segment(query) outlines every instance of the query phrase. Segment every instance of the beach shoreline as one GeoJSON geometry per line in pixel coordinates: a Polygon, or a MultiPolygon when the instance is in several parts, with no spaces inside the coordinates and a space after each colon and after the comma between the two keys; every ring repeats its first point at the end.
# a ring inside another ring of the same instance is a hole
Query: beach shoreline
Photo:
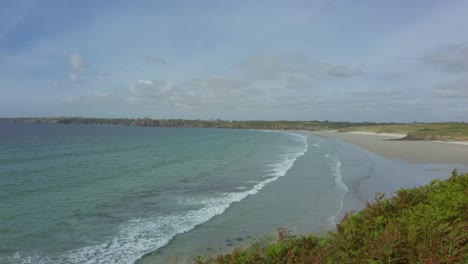
{"type": "Polygon", "coordinates": [[[370,132],[348,132],[326,131],[295,131],[302,133],[306,133],[322,137],[342,143],[349,144],[368,152],[369,160],[378,163],[386,160],[407,168],[403,172],[415,170],[413,178],[405,178],[400,175],[392,175],[393,170],[393,166],[387,164],[383,165],[371,165],[369,171],[356,171],[354,161],[350,160],[354,153],[341,153],[350,161],[344,162],[342,171],[343,175],[342,181],[349,188],[343,199],[343,207],[334,221],[339,222],[346,213],[360,210],[369,202],[373,200],[375,192],[381,192],[390,196],[400,188],[409,188],[428,183],[431,179],[448,177],[451,170],[455,169],[468,170],[468,145],[466,141],[461,144],[446,144],[453,142],[430,141],[400,141],[404,134],[382,134],[370,132]],[[420,170],[427,171],[428,176],[421,174],[420,170]],[[387,188],[382,188],[384,184],[391,186],[387,188]],[[386,171],[386,167],[390,168],[390,172],[386,171]]]}
{"type": "Polygon", "coordinates": [[[345,142],[355,145],[388,158],[402,160],[413,163],[431,163],[454,164],[468,164],[468,142],[462,141],[426,141],[396,140],[394,139],[400,139],[406,135],[400,134],[383,134],[368,132],[347,132],[325,131],[296,131],[298,132],[307,133],[345,142]]]}
{"type": "MultiPolygon", "coordinates": [[[[274,233],[275,228],[284,227],[294,231],[297,235],[309,233],[319,234],[334,228],[334,224],[338,224],[346,213],[356,212],[364,208],[366,203],[373,200],[375,191],[391,195],[400,188],[408,188],[429,183],[432,179],[448,177],[457,162],[451,162],[449,158],[436,157],[428,160],[426,156],[419,157],[420,148],[410,148],[410,153],[406,153],[408,141],[394,141],[401,135],[389,135],[361,133],[345,133],[325,131],[289,131],[310,136],[309,149],[304,157],[297,160],[295,164],[288,173],[288,177],[282,177],[255,195],[247,198],[239,203],[235,203],[222,214],[186,233],[177,235],[168,245],[143,257],[136,263],[163,263],[169,259],[176,257],[188,260],[197,255],[214,255],[229,252],[236,247],[248,245],[254,239],[270,232],[274,233]],[[341,209],[326,208],[329,200],[334,198],[337,191],[341,193],[339,180],[347,187],[342,196],[341,209]],[[329,183],[330,192],[326,193],[312,189],[320,178],[329,183]],[[330,171],[334,178],[326,171],[320,170],[321,164],[320,159],[325,159],[336,164],[335,170],[330,171]],[[323,224],[324,219],[318,218],[317,214],[321,210],[329,210],[320,214],[331,216],[329,224],[323,224]],[[384,151],[388,145],[395,145],[390,155],[384,151]],[[336,161],[327,153],[338,154],[336,161]],[[292,204],[301,209],[292,211],[292,204]],[[317,208],[306,208],[313,205],[317,208]]],[[[455,151],[468,151],[468,147],[437,142],[414,142],[414,144],[436,148],[440,145],[455,151]]],[[[468,170],[468,162],[461,159],[459,164],[463,164],[468,170]]]]}

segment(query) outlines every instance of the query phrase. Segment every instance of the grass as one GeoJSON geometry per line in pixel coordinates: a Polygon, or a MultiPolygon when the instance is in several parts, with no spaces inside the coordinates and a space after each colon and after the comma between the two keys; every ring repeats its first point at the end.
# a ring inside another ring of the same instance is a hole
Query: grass
{"type": "Polygon", "coordinates": [[[199,256],[193,261],[198,264],[245,264],[268,263],[274,264],[291,263],[425,263],[468,263],[468,174],[460,174],[454,171],[451,177],[445,181],[437,180],[433,181],[428,185],[416,188],[399,190],[394,196],[386,200],[382,194],[377,194],[375,200],[358,213],[346,215],[336,229],[321,236],[312,235],[293,236],[283,229],[279,229],[277,241],[270,242],[258,242],[244,248],[238,248],[228,254],[210,257],[199,256]]]}

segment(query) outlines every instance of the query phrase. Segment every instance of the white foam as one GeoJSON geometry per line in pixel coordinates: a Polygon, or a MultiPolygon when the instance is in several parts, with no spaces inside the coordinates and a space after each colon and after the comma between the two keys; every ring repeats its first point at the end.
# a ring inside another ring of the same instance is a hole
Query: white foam
{"type": "Polygon", "coordinates": [[[71,251],[66,254],[66,258],[73,263],[133,263],[141,256],[165,245],[177,234],[188,232],[197,226],[224,212],[227,207],[219,200],[213,200],[200,209],[182,212],[177,214],[145,219],[135,219],[121,226],[119,232],[112,240],[108,242],[71,251]]]}
{"type": "Polygon", "coordinates": [[[334,153],[334,154],[328,157],[334,162],[334,166],[332,168],[332,173],[334,177],[335,186],[336,186],[338,190],[342,193],[342,198],[341,196],[339,209],[336,214],[336,215],[331,217],[330,219],[333,224],[333,226],[336,225],[336,219],[343,208],[344,204],[344,197],[347,191],[348,191],[348,187],[346,186],[342,180],[341,167],[341,161],[340,161],[338,153],[334,153]]]}
{"type": "MultiPolygon", "coordinates": [[[[17,252],[11,256],[6,259],[6,262],[9,263],[30,264],[39,264],[56,263],[48,256],[37,253],[30,254],[28,255],[17,252]]],[[[0,259],[0,263],[4,263],[2,259],[0,259]]]]}
{"type": "Polygon", "coordinates": [[[247,181],[247,183],[259,183],[259,181],[254,180],[251,180],[247,181]]]}
{"type": "Polygon", "coordinates": [[[347,192],[348,190],[347,186],[343,183],[342,179],[341,170],[341,162],[337,153],[336,153],[330,158],[335,162],[335,166],[331,168],[334,176],[335,183],[338,189],[343,190],[341,191],[347,192]]]}
{"type": "Polygon", "coordinates": [[[311,145],[315,147],[314,153],[315,152],[319,152],[321,142],[322,143],[326,141],[323,140],[319,140],[321,141],[315,142],[311,145]]]}
{"type": "Polygon", "coordinates": [[[28,256],[17,254],[9,258],[15,263],[27,264],[32,263],[80,263],[84,264],[101,263],[133,263],[142,256],[166,245],[175,235],[187,232],[193,229],[197,226],[208,221],[214,217],[223,213],[232,203],[240,201],[251,195],[256,194],[267,185],[272,182],[285,175],[299,157],[305,154],[308,148],[307,137],[302,135],[290,132],[282,132],[296,136],[303,144],[292,152],[284,154],[279,162],[271,165],[271,169],[267,179],[256,183],[253,188],[242,192],[226,193],[220,193],[217,197],[195,200],[184,200],[193,204],[202,205],[200,209],[181,212],[176,214],[144,219],[135,219],[120,225],[118,234],[106,242],[69,251],[59,257],[52,258],[45,256],[41,256],[37,254],[28,256]]]}

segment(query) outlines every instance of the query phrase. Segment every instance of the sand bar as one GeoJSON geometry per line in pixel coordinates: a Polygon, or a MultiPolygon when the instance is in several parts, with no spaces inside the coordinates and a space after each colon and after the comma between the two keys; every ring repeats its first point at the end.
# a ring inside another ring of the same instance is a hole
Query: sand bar
{"type": "Polygon", "coordinates": [[[433,141],[401,141],[395,140],[402,135],[389,135],[366,133],[345,133],[326,131],[314,131],[309,133],[329,138],[342,141],[356,145],[388,158],[404,160],[416,163],[432,163],[455,164],[468,164],[468,143],[460,142],[464,144],[448,144],[447,142],[433,141]]]}

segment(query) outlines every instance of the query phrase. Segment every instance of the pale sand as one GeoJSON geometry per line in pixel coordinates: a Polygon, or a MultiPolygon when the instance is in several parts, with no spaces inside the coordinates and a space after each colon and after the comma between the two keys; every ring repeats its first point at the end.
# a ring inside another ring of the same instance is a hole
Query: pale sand
{"type": "Polygon", "coordinates": [[[406,136],[406,134],[387,133],[383,133],[369,132],[354,131],[352,131],[354,132],[345,132],[347,133],[356,134],[369,135],[382,136],[398,138],[402,138],[406,136]]]}
{"type": "Polygon", "coordinates": [[[468,141],[436,141],[439,142],[451,144],[455,144],[464,145],[468,146],[468,141]]]}
{"type": "MultiPolygon", "coordinates": [[[[366,132],[357,131],[354,131],[350,132],[345,132],[347,133],[354,134],[369,135],[380,136],[391,137],[397,139],[401,139],[407,136],[406,134],[386,133],[366,132]]],[[[468,145],[468,141],[432,141],[430,142],[435,142],[453,144],[464,145],[468,145]]],[[[329,131],[332,132],[338,132],[336,131],[329,131]]]]}
{"type": "Polygon", "coordinates": [[[387,135],[367,133],[344,133],[328,131],[310,131],[310,133],[321,136],[342,141],[356,145],[388,158],[405,160],[416,163],[432,163],[455,164],[461,164],[468,165],[468,145],[464,142],[460,142],[464,144],[447,144],[452,142],[428,141],[402,141],[394,140],[402,135],[387,135]]]}

